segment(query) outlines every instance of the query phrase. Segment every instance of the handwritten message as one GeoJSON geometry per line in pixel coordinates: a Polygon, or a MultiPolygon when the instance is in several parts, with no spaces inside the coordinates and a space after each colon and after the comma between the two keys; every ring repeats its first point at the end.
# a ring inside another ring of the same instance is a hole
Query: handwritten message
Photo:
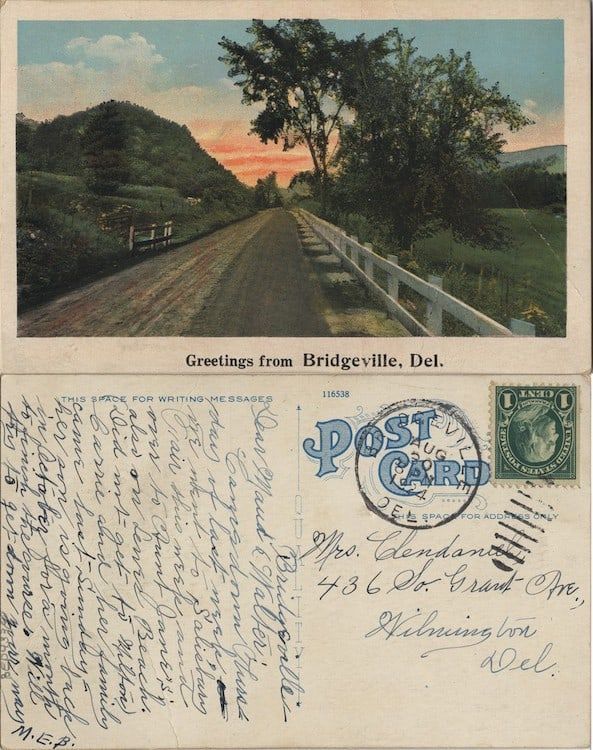
{"type": "Polygon", "coordinates": [[[222,722],[248,722],[263,711],[287,721],[298,708],[302,693],[292,600],[298,557],[290,541],[279,537],[273,520],[277,509],[276,474],[268,455],[280,422],[270,398],[202,400],[198,403],[112,397],[76,399],[25,397],[4,406],[2,414],[3,608],[1,624],[4,713],[11,723],[10,732],[28,742],[54,747],[73,746],[84,731],[112,730],[143,714],[193,716],[198,729],[203,716],[222,722]]]}

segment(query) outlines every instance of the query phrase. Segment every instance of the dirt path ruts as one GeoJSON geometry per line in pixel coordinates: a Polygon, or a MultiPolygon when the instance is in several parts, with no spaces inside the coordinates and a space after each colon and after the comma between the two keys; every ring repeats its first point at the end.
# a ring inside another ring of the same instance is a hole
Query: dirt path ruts
{"type": "MultiPolygon", "coordinates": [[[[153,258],[120,272],[91,283],[24,313],[18,319],[18,335],[33,337],[76,336],[169,336],[191,335],[190,326],[217,284],[253,237],[262,230],[264,236],[278,221],[278,211],[267,211],[241,221],[178,249],[153,258]]],[[[227,335],[223,325],[221,335],[227,335]]]]}

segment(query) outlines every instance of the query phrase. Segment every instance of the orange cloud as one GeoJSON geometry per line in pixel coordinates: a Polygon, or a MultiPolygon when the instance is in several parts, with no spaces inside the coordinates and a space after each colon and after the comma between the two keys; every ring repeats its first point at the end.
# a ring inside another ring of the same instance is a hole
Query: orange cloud
{"type": "Polygon", "coordinates": [[[248,184],[254,185],[258,178],[264,177],[272,171],[276,171],[279,184],[286,187],[294,174],[300,171],[312,169],[310,154],[305,146],[299,146],[284,152],[281,144],[264,144],[254,135],[249,133],[249,125],[248,121],[229,120],[197,119],[188,124],[193,136],[206,151],[234,173],[239,179],[248,184]]]}

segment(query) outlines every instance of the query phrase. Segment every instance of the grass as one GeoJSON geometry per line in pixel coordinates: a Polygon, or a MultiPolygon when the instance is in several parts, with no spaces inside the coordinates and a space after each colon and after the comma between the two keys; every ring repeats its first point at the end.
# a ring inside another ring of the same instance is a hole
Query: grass
{"type": "Polygon", "coordinates": [[[20,172],[17,184],[18,216],[17,225],[17,264],[20,307],[48,298],[54,293],[95,276],[110,272],[136,261],[149,252],[131,257],[128,248],[129,227],[173,220],[173,243],[177,245],[194,239],[253,213],[251,206],[233,200],[232,195],[225,200],[189,201],[172,188],[157,186],[123,185],[115,195],[96,195],[90,192],[80,177],[43,172],[20,172]]]}
{"type": "Polygon", "coordinates": [[[564,335],[566,303],[566,220],[564,216],[544,210],[498,209],[498,213],[512,234],[514,247],[508,250],[490,251],[455,242],[448,233],[443,232],[417,243],[416,252],[417,262],[429,272],[443,276],[444,289],[508,326],[510,316],[532,320],[539,332],[549,335],[564,335]]]}
{"type": "MultiPolygon", "coordinates": [[[[443,289],[507,327],[513,317],[535,323],[537,335],[550,336],[565,336],[566,312],[566,219],[561,205],[556,213],[552,208],[523,210],[518,208],[495,209],[513,238],[513,248],[493,251],[457,242],[445,230],[418,242],[412,252],[397,252],[391,247],[385,232],[359,214],[343,215],[329,219],[363,242],[371,242],[376,252],[384,256],[395,251],[402,266],[424,279],[431,274],[443,277],[443,289]]],[[[400,299],[421,322],[425,322],[425,299],[400,283],[400,299]]],[[[476,335],[446,313],[443,320],[444,335],[476,335]]],[[[319,204],[310,199],[298,203],[314,213],[320,214],[319,204]]]]}

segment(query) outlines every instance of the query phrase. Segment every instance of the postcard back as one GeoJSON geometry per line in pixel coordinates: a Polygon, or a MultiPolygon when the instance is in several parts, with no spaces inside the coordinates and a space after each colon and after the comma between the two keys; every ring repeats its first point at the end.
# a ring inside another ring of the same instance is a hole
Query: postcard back
{"type": "Polygon", "coordinates": [[[3,574],[2,639],[2,745],[9,748],[311,747],[527,747],[587,745],[589,722],[589,411],[587,381],[581,378],[383,377],[233,378],[79,377],[5,377],[2,405],[3,574]]]}

